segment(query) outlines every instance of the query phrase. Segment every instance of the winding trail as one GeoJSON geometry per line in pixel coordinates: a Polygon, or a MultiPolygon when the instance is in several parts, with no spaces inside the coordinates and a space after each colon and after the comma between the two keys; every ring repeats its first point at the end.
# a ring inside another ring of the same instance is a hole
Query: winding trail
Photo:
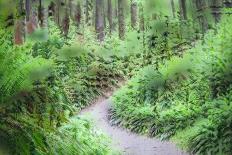
{"type": "Polygon", "coordinates": [[[110,99],[100,98],[96,103],[89,107],[81,111],[80,115],[86,115],[90,116],[94,120],[96,128],[103,131],[106,134],[110,137],[111,137],[113,144],[112,144],[114,148],[121,150],[121,152],[125,155],[188,155],[188,154],[178,149],[173,143],[169,142],[163,142],[155,138],[151,138],[144,136],[138,135],[130,132],[125,129],[120,128],[116,126],[111,126],[108,119],[108,111],[110,107],[111,102],[110,99]]]}

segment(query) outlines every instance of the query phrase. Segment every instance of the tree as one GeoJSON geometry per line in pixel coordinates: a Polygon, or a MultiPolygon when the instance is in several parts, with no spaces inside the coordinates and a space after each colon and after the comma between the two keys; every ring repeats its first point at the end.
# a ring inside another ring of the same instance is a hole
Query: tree
{"type": "Polygon", "coordinates": [[[69,9],[67,2],[65,5],[65,13],[62,23],[62,27],[64,36],[67,37],[68,36],[69,28],[70,24],[69,26],[70,22],[69,14],[69,10],[68,7],[69,9]]]}
{"type": "Polygon", "coordinates": [[[79,1],[76,6],[75,15],[75,19],[77,27],[80,28],[81,21],[82,15],[81,5],[79,1]]]}
{"type": "Polygon", "coordinates": [[[116,29],[118,22],[118,2],[117,4],[118,0],[114,0],[113,14],[113,28],[114,32],[117,28],[116,29]]]}
{"type": "Polygon", "coordinates": [[[210,6],[212,13],[213,18],[214,16],[215,23],[218,23],[220,20],[221,14],[222,4],[222,0],[214,0],[210,1],[210,6]]]}
{"type": "Polygon", "coordinates": [[[173,18],[176,18],[176,12],[174,0],[170,0],[172,10],[173,18]]]}
{"type": "Polygon", "coordinates": [[[225,7],[230,8],[232,8],[232,0],[225,0],[224,3],[225,7]]]}
{"type": "Polygon", "coordinates": [[[133,29],[136,29],[137,23],[137,2],[136,4],[135,0],[131,0],[131,25],[133,29]]]}
{"type": "Polygon", "coordinates": [[[31,0],[24,0],[27,2],[25,2],[26,16],[26,21],[29,21],[31,12],[31,0]]]}
{"type": "Polygon", "coordinates": [[[74,20],[74,8],[75,10],[74,5],[74,1],[73,0],[69,0],[68,4],[69,6],[69,12],[70,18],[74,20]]]}
{"type": "Polygon", "coordinates": [[[202,33],[206,32],[206,30],[207,30],[209,26],[207,25],[209,25],[207,19],[206,14],[205,16],[205,11],[207,8],[207,4],[206,0],[195,0],[197,12],[197,17],[199,21],[200,26],[202,31],[202,33]]]}
{"type": "Polygon", "coordinates": [[[144,5],[140,4],[139,9],[139,27],[141,32],[142,30],[142,33],[145,29],[145,24],[144,21],[145,23],[144,18],[144,11],[143,6],[144,5]]]}
{"type": "Polygon", "coordinates": [[[86,0],[86,5],[85,3],[86,7],[85,5],[86,11],[85,9],[86,20],[85,20],[88,25],[89,23],[89,4],[90,6],[89,0],[86,0]]]}
{"type": "Polygon", "coordinates": [[[39,0],[39,6],[38,11],[39,9],[38,13],[39,11],[38,15],[39,23],[40,27],[45,28],[47,27],[47,19],[48,15],[47,12],[48,14],[46,7],[44,6],[45,4],[44,5],[44,0],[39,0]]]}
{"type": "Polygon", "coordinates": [[[37,12],[34,6],[34,4],[35,2],[31,0],[26,0],[26,7],[25,5],[26,11],[26,25],[27,33],[30,34],[34,32],[38,26],[37,12]]]}
{"type": "Polygon", "coordinates": [[[109,25],[110,35],[112,33],[113,29],[113,15],[112,4],[112,0],[108,0],[107,3],[108,1],[108,9],[107,13],[108,11],[107,15],[108,13],[108,19],[109,25]]]}
{"type": "Polygon", "coordinates": [[[61,1],[60,0],[56,0],[55,3],[55,20],[58,26],[60,26],[61,22],[60,21],[60,15],[61,5],[61,1]]]}
{"type": "Polygon", "coordinates": [[[181,20],[187,20],[187,11],[186,4],[186,0],[179,0],[179,3],[180,15],[181,20]]]}
{"type": "Polygon", "coordinates": [[[22,0],[20,0],[17,5],[17,13],[16,17],[17,17],[15,24],[14,37],[14,42],[16,45],[20,45],[24,43],[25,39],[25,23],[26,19],[25,16],[24,1],[22,0]]]}
{"type": "Polygon", "coordinates": [[[95,15],[96,15],[95,21],[96,19],[95,23],[96,21],[95,25],[95,29],[97,34],[97,39],[102,42],[103,40],[104,42],[104,10],[103,8],[104,4],[103,6],[104,1],[102,0],[96,0],[96,11],[95,15]]]}
{"type": "Polygon", "coordinates": [[[119,31],[119,37],[120,39],[124,39],[125,35],[125,28],[124,13],[124,0],[118,0],[118,17],[119,31]]]}

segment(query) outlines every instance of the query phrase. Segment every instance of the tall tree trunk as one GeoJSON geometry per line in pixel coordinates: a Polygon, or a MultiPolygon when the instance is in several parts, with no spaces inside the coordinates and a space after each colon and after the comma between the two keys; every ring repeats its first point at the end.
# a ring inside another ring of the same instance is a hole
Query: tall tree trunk
{"type": "Polygon", "coordinates": [[[103,40],[104,42],[104,10],[103,8],[104,4],[103,6],[104,1],[102,0],[96,0],[96,22],[95,27],[97,35],[97,39],[102,42],[103,40]]]}
{"type": "Polygon", "coordinates": [[[176,18],[176,12],[174,0],[170,0],[172,10],[173,18],[176,18]]]}
{"type": "Polygon", "coordinates": [[[60,12],[61,8],[61,0],[56,0],[55,5],[55,20],[58,26],[61,26],[60,18],[61,18],[60,12]]]}
{"type": "Polygon", "coordinates": [[[51,16],[55,16],[55,14],[56,10],[55,12],[56,4],[53,2],[51,2],[49,6],[48,12],[48,16],[51,17],[51,16]]]}
{"type": "Polygon", "coordinates": [[[113,28],[114,32],[117,28],[116,28],[118,23],[118,19],[117,21],[118,17],[118,6],[117,1],[119,0],[114,0],[113,14],[113,28]]]}
{"type": "Polygon", "coordinates": [[[39,11],[37,12],[39,12],[38,16],[39,20],[39,24],[41,28],[47,28],[47,22],[48,14],[47,16],[48,11],[47,13],[47,8],[45,8],[44,4],[44,0],[39,0],[39,11]]]}
{"type": "Polygon", "coordinates": [[[69,5],[68,3],[69,7],[69,14],[71,19],[74,20],[74,4],[73,0],[69,0],[69,5]]]}
{"type": "Polygon", "coordinates": [[[25,2],[26,16],[26,21],[28,22],[30,20],[31,10],[31,0],[24,0],[27,2],[25,2]]]}
{"type": "Polygon", "coordinates": [[[68,35],[70,23],[69,13],[69,9],[67,8],[69,8],[67,2],[65,5],[65,13],[62,23],[62,27],[64,36],[67,37],[68,35]]]}
{"type": "Polygon", "coordinates": [[[37,29],[38,25],[37,12],[35,6],[34,8],[34,4],[35,2],[31,0],[26,0],[26,6],[25,4],[26,12],[26,30],[28,34],[31,34],[32,33],[37,29]]]}
{"type": "Polygon", "coordinates": [[[180,16],[181,20],[187,20],[187,11],[186,4],[186,0],[179,0],[180,16]]]}
{"type": "Polygon", "coordinates": [[[86,19],[85,20],[86,24],[89,24],[89,0],[86,0],[86,2],[85,6],[86,4],[85,8],[86,10],[85,11],[86,19]]]}
{"type": "Polygon", "coordinates": [[[232,8],[232,0],[225,0],[224,3],[225,7],[228,8],[232,8]]]}
{"type": "Polygon", "coordinates": [[[131,25],[133,29],[136,29],[137,23],[137,3],[133,0],[131,0],[131,25]]]}
{"type": "Polygon", "coordinates": [[[80,2],[78,2],[76,8],[77,6],[75,13],[76,11],[75,15],[75,19],[77,27],[80,28],[81,21],[82,15],[81,5],[80,2]]]}
{"type": "Polygon", "coordinates": [[[112,33],[113,29],[113,15],[112,4],[112,0],[108,0],[108,9],[107,13],[108,11],[108,17],[109,27],[110,35],[112,33]]]}
{"type": "Polygon", "coordinates": [[[104,28],[107,27],[107,15],[108,17],[107,13],[108,13],[106,8],[105,7],[105,1],[103,0],[103,8],[102,6],[103,10],[103,18],[104,24],[104,28]]]}
{"type": "Polygon", "coordinates": [[[211,0],[211,2],[210,6],[212,13],[213,18],[214,16],[215,23],[218,23],[220,20],[221,14],[222,4],[222,0],[211,0]]]}
{"type": "Polygon", "coordinates": [[[22,0],[20,0],[18,4],[18,9],[17,7],[18,14],[17,19],[15,23],[14,38],[14,42],[16,45],[20,45],[24,43],[25,39],[25,23],[26,19],[25,16],[24,1],[22,0]]]}
{"type": "Polygon", "coordinates": [[[207,4],[206,0],[197,0],[195,1],[196,5],[197,13],[197,19],[198,17],[200,28],[201,26],[202,33],[206,32],[209,26],[208,25],[208,21],[206,16],[205,15],[205,9],[207,8],[207,4]]]}
{"type": "Polygon", "coordinates": [[[144,51],[143,51],[145,54],[145,23],[144,14],[144,10],[143,5],[140,5],[139,8],[139,29],[142,34],[142,38],[143,46],[144,51]]]}
{"type": "Polygon", "coordinates": [[[142,30],[142,33],[145,29],[145,25],[144,21],[145,23],[144,18],[144,10],[142,5],[140,5],[139,8],[139,27],[141,32],[142,30]]]}
{"type": "Polygon", "coordinates": [[[118,0],[118,16],[119,30],[119,38],[123,40],[125,37],[125,28],[124,13],[124,0],[118,0]]]}

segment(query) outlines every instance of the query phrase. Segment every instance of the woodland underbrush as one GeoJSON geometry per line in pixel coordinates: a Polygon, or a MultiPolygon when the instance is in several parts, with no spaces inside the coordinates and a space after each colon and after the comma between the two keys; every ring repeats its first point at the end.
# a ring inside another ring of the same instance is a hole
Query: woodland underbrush
{"type": "Polygon", "coordinates": [[[203,40],[197,42],[194,48],[188,50],[181,56],[175,56],[158,66],[158,70],[156,70],[156,66],[152,65],[146,67],[140,70],[128,83],[128,84],[115,93],[113,97],[113,103],[111,111],[111,123],[122,126],[138,133],[145,134],[158,137],[164,140],[172,139],[183,148],[194,154],[209,154],[214,155],[231,154],[232,147],[231,143],[232,139],[231,124],[232,124],[231,99],[232,74],[231,70],[232,54],[231,38],[232,34],[231,28],[232,16],[225,16],[220,24],[213,30],[208,31],[203,40]]]}
{"type": "MultiPolygon", "coordinates": [[[[178,20],[169,21],[169,18],[162,18],[159,23],[146,28],[145,32],[137,32],[132,29],[128,31],[124,40],[119,40],[115,32],[110,36],[106,37],[104,42],[96,42],[95,33],[88,29],[83,33],[81,29],[76,29],[74,25],[70,25],[70,32],[65,38],[61,33],[60,29],[55,25],[53,21],[49,21],[49,29],[39,29],[27,37],[27,42],[21,46],[15,46],[12,41],[12,30],[8,29],[6,34],[5,29],[0,29],[0,63],[0,93],[1,97],[0,112],[0,137],[7,140],[4,142],[9,146],[10,154],[20,154],[24,155],[35,154],[62,154],[66,155],[79,154],[114,154],[107,139],[100,133],[96,134],[95,129],[91,127],[91,123],[87,120],[82,118],[70,119],[77,112],[89,105],[105,91],[117,86],[120,81],[124,81],[136,75],[140,68],[151,65],[158,69],[158,64],[162,63],[169,59],[174,55],[183,55],[184,48],[191,48],[191,43],[187,39],[193,32],[186,34],[181,34],[178,20]],[[154,31],[161,31],[155,35],[154,31]]],[[[141,126],[134,126],[128,127],[139,132],[148,132],[148,127],[153,117],[153,110],[152,105],[145,104],[143,108],[135,109],[131,107],[131,113],[136,113],[137,117],[132,119],[128,117],[129,121],[141,126]]],[[[185,27],[181,28],[187,28],[189,23],[185,23],[185,27]]],[[[126,127],[131,125],[125,121],[125,122],[126,127]]],[[[122,106],[127,106],[127,110],[130,104],[122,106]]]]}

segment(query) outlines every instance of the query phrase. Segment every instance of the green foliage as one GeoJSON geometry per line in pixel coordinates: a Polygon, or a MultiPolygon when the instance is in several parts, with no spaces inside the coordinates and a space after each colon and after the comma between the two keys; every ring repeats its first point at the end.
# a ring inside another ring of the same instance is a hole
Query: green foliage
{"type": "MultiPolygon", "coordinates": [[[[70,100],[69,95],[66,91],[66,86],[73,86],[73,83],[67,82],[77,80],[75,73],[80,72],[89,84],[92,83],[91,78],[97,81],[96,77],[99,75],[100,81],[109,80],[103,77],[109,74],[113,79],[116,72],[111,72],[106,64],[102,69],[101,64],[97,64],[90,54],[85,53],[75,54],[76,47],[68,47],[71,41],[60,37],[58,28],[54,27],[51,31],[52,35],[46,40],[29,41],[24,46],[13,46],[11,33],[5,34],[3,30],[0,31],[1,37],[0,68],[0,88],[1,93],[0,116],[0,137],[5,139],[8,147],[12,154],[21,154],[25,155],[34,154],[73,154],[92,154],[96,152],[99,154],[113,154],[109,147],[109,142],[101,135],[91,129],[89,121],[85,121],[78,118],[68,121],[69,115],[72,115],[74,110],[70,100]],[[65,56],[66,52],[73,52],[72,57],[67,57],[68,61],[59,60],[60,55],[65,56]],[[63,123],[68,123],[62,127],[63,123]],[[69,149],[65,144],[69,144],[69,149]],[[87,79],[85,76],[92,77],[87,79]],[[75,63],[79,63],[77,67],[75,63]],[[59,50],[59,56],[57,53],[59,50]],[[62,66],[66,68],[66,71],[62,66]]],[[[91,101],[85,95],[83,100],[91,101]]],[[[85,91],[89,91],[88,84],[85,91]]],[[[98,87],[93,87],[99,92],[98,87]]],[[[80,78],[78,82],[83,82],[80,78]]],[[[79,90],[79,86],[74,89],[79,90]]],[[[37,33],[34,37],[38,38],[37,33]]],[[[98,95],[94,92],[95,97],[98,95]]],[[[77,104],[79,108],[82,106],[77,104]]],[[[86,86],[85,82],[83,85],[86,86]]],[[[76,102],[81,103],[81,101],[76,102]]]]}
{"type": "MultiPolygon", "coordinates": [[[[167,9],[170,1],[152,0],[134,0],[138,3],[140,19],[140,31],[129,29],[123,41],[119,39],[115,31],[106,36],[105,41],[101,43],[96,43],[95,32],[90,22],[85,24],[81,16],[81,23],[65,23],[64,16],[68,14],[68,2],[62,3],[59,12],[59,27],[51,18],[47,28],[38,29],[33,33],[25,36],[27,42],[22,46],[13,46],[13,35],[11,30],[1,28],[12,26],[15,19],[23,19],[25,15],[24,8],[19,9],[20,5],[11,0],[9,1],[0,0],[0,103],[0,138],[5,140],[13,154],[27,155],[32,154],[46,155],[61,154],[67,155],[78,154],[115,154],[110,148],[108,139],[92,128],[91,123],[83,118],[68,119],[73,113],[87,106],[99,96],[117,85],[122,81],[133,76],[127,85],[117,92],[113,98],[114,103],[112,107],[110,116],[112,124],[120,125],[138,133],[148,134],[166,139],[173,137],[183,137],[179,143],[193,153],[200,154],[231,154],[232,135],[230,131],[231,125],[231,86],[232,82],[231,61],[231,38],[232,34],[231,27],[231,17],[225,18],[220,25],[206,35],[203,42],[196,43],[195,47],[186,54],[185,51],[195,45],[195,40],[201,38],[200,26],[195,23],[200,14],[193,14],[194,7],[191,1],[187,2],[188,16],[192,16],[186,21],[181,21],[177,18],[170,18],[171,9],[167,9]],[[62,23],[69,27],[69,34],[63,37],[62,23]],[[186,135],[180,135],[183,131],[186,135]],[[144,23],[144,29],[141,27],[144,23]]],[[[202,16],[212,28],[212,17],[209,9],[203,9],[202,16]]],[[[93,16],[93,0],[88,5],[89,16],[93,16]]],[[[83,5],[84,1],[78,0],[73,3],[83,5]]],[[[50,0],[43,3],[46,8],[50,4],[50,0]]],[[[124,1],[124,6],[129,8],[129,1],[124,1]]],[[[129,14],[129,10],[125,10],[125,14],[129,14]]],[[[108,34],[108,28],[103,33],[108,34]]],[[[39,7],[37,3],[32,7],[39,7]]],[[[177,6],[178,0],[174,0],[177,6]]],[[[113,5],[117,6],[114,0],[113,5]]]]}
{"type": "Polygon", "coordinates": [[[158,70],[155,70],[153,66],[143,68],[133,79],[128,82],[128,84],[116,93],[113,98],[114,103],[111,110],[111,117],[113,124],[119,124],[136,132],[149,134],[153,136],[158,136],[163,139],[168,139],[174,136],[174,140],[182,146],[190,151],[194,154],[231,154],[231,140],[232,140],[230,128],[231,128],[231,109],[230,105],[231,99],[231,38],[231,16],[226,16],[217,28],[217,32],[208,32],[204,39],[204,43],[200,42],[196,44],[194,48],[190,50],[181,57],[173,57],[164,63],[159,64],[158,70]]]}
{"type": "Polygon", "coordinates": [[[108,143],[110,143],[110,140],[101,133],[93,128],[89,120],[87,120],[83,118],[72,118],[69,123],[68,123],[64,125],[60,128],[54,134],[50,135],[49,134],[49,138],[48,143],[52,151],[48,154],[54,155],[52,154],[66,155],[81,154],[85,155],[89,154],[108,155],[118,154],[115,152],[117,151],[112,151],[109,147],[108,143]]]}

